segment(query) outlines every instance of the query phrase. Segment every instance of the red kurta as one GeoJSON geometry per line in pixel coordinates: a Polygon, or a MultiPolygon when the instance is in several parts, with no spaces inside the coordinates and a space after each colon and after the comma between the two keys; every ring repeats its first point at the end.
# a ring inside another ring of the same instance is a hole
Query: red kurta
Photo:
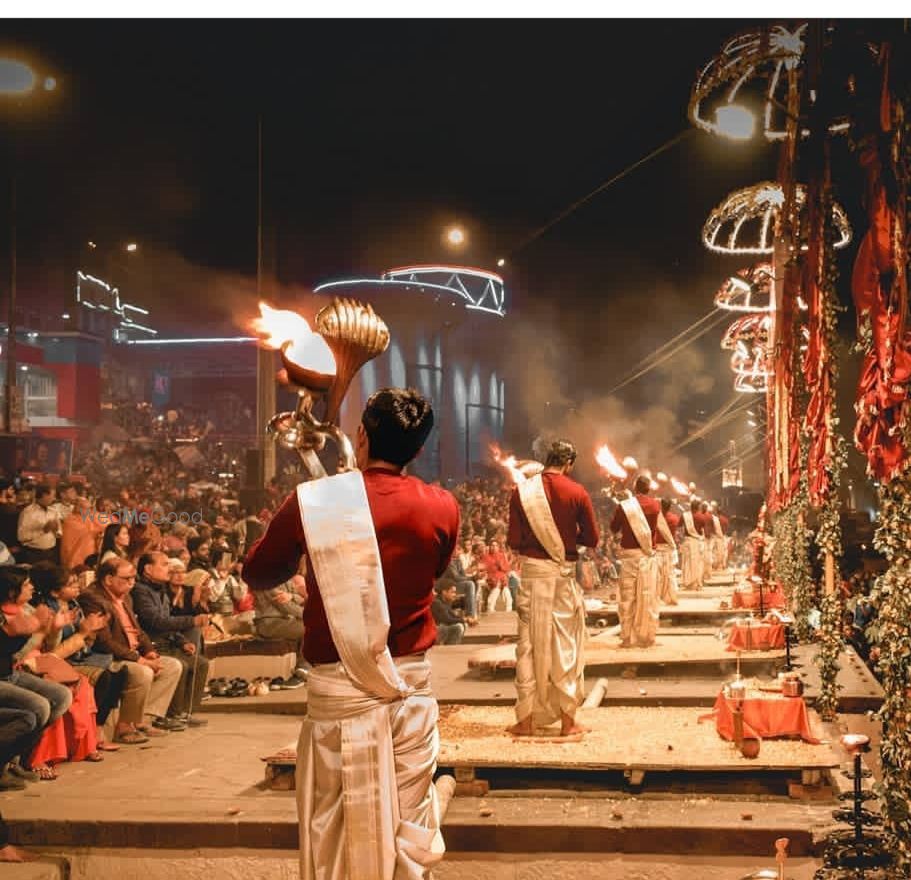
{"type": "Polygon", "coordinates": [[[714,527],[711,515],[707,513],[698,512],[693,514],[693,519],[696,530],[705,537],[710,538],[714,535],[714,527]]]}
{"type": "MultiPolygon", "coordinates": [[[[393,656],[402,656],[427,650],[436,641],[436,627],[430,610],[435,579],[446,569],[455,546],[459,530],[459,509],[455,498],[443,489],[425,484],[419,479],[372,467],[363,473],[366,492],[377,537],[390,615],[388,645],[393,656]]],[[[285,500],[270,523],[266,533],[248,552],[243,569],[244,580],[253,589],[268,589],[283,583],[296,573],[306,548],[297,495],[294,491],[285,500]]],[[[308,600],[302,616],[305,628],[304,655],[311,664],[336,663],[339,657],[331,637],[323,604],[312,568],[307,569],[308,600]]]]}
{"type": "MultiPolygon", "coordinates": [[[[621,533],[620,546],[624,549],[641,549],[639,542],[632,530],[622,506],[618,504],[613,516],[611,524],[611,531],[621,533]]],[[[658,499],[645,495],[636,495],[648,523],[652,536],[652,540],[654,545],[657,526],[658,515],[661,510],[661,505],[658,499]]]]}
{"type": "MultiPolygon", "coordinates": [[[[567,561],[578,560],[577,546],[596,547],[600,538],[591,500],[586,490],[578,483],[567,476],[553,472],[545,472],[542,476],[544,489],[554,520],[563,542],[567,561]]],[[[516,488],[511,494],[507,544],[518,554],[538,559],[550,558],[535,536],[524,512],[516,488]]]]}
{"type": "MultiPolygon", "coordinates": [[[[681,521],[681,517],[669,510],[665,515],[665,519],[667,523],[672,536],[675,536],[678,527],[681,521]]],[[[654,534],[655,544],[666,544],[666,542],[656,526],[654,534]]]]}

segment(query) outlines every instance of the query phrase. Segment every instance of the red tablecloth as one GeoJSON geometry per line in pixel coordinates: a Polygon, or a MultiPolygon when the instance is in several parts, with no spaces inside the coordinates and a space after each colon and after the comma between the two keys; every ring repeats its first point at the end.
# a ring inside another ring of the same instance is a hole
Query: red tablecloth
{"type": "MultiPolygon", "coordinates": [[[[744,735],[748,738],[799,737],[812,745],[820,742],[812,733],[805,701],[802,697],[786,697],[775,694],[742,700],[744,735]]],[[[725,740],[734,740],[734,725],[730,702],[723,693],[719,693],[712,712],[699,718],[699,722],[714,717],[718,734],[725,740]]]]}
{"type": "Polygon", "coordinates": [[[785,647],[785,630],[783,625],[779,623],[755,623],[751,625],[746,623],[732,625],[727,648],[728,651],[746,651],[782,649],[785,647]]]}
{"type": "MultiPolygon", "coordinates": [[[[758,609],[760,604],[759,599],[760,595],[758,589],[751,592],[734,591],[732,599],[732,608],[758,609]]],[[[770,588],[763,588],[763,605],[765,609],[784,608],[786,604],[784,594],[782,590],[773,590],[770,588]]]]}

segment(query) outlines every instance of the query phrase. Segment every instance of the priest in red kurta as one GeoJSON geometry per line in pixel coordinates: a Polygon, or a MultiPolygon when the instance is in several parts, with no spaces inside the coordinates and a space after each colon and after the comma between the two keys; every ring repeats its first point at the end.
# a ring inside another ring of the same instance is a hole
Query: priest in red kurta
{"type": "MultiPolygon", "coordinates": [[[[301,880],[329,877],[401,878],[426,878],[443,851],[433,780],[438,749],[438,707],[429,686],[430,668],[423,654],[435,643],[436,629],[431,610],[434,582],[447,567],[459,533],[459,508],[452,494],[405,474],[403,469],[419,452],[434,422],[430,403],[413,390],[383,389],[369,398],[356,437],[356,451],[376,541],[352,530],[347,511],[332,536],[309,531],[312,513],[301,507],[300,498],[320,497],[312,491],[329,480],[304,484],[282,504],[263,537],[251,548],[244,565],[244,579],[252,589],[272,589],[298,572],[303,555],[311,556],[307,574],[308,600],[304,610],[304,656],[313,665],[308,684],[308,712],[302,727],[298,759],[298,806],[301,828],[301,880]],[[387,664],[370,644],[357,645],[344,633],[358,631],[344,621],[364,613],[356,601],[338,603],[338,580],[320,583],[315,572],[324,552],[342,560],[339,572],[372,608],[379,607],[373,592],[385,592],[389,620],[387,645],[392,662],[387,664]],[[398,679],[396,699],[370,688],[382,669],[383,682],[398,679]],[[360,676],[338,661],[342,652],[358,661],[365,674],[360,676]],[[382,577],[377,577],[372,564],[377,545],[382,577]],[[360,779],[357,792],[350,790],[350,779],[360,779]],[[304,528],[317,544],[308,548],[304,528]]],[[[333,514],[331,502],[319,514],[333,514]]],[[[351,508],[360,517],[362,508],[351,508]]]]}
{"type": "Polygon", "coordinates": [[[639,475],[634,486],[634,496],[621,502],[615,510],[610,527],[612,532],[619,533],[620,547],[618,553],[620,564],[619,608],[621,647],[631,647],[634,643],[644,646],[653,644],[656,624],[658,564],[654,548],[658,516],[661,510],[660,501],[649,496],[650,478],[639,475]]]}
{"type": "Polygon", "coordinates": [[[585,489],[569,477],[577,452],[570,442],[561,439],[550,446],[543,472],[517,487],[511,497],[507,544],[521,557],[520,584],[516,602],[518,618],[516,725],[510,731],[519,736],[531,735],[536,727],[560,721],[562,736],[584,732],[575,722],[575,714],[584,697],[584,608],[582,592],[574,578],[578,546],[597,547],[599,533],[591,501],[585,489]]]}

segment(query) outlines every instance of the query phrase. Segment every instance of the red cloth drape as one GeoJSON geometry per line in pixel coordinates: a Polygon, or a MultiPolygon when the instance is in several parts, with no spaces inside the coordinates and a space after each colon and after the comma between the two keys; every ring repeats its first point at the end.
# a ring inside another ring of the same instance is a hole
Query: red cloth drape
{"type": "MultiPolygon", "coordinates": [[[[799,737],[810,744],[819,744],[819,739],[813,735],[805,702],[801,697],[787,697],[772,694],[757,698],[751,698],[740,701],[742,706],[744,735],[748,738],[799,737]]],[[[717,733],[725,740],[733,740],[734,735],[733,717],[730,704],[723,693],[719,693],[712,712],[699,718],[700,722],[709,718],[715,718],[717,733]]]]}
{"type": "Polygon", "coordinates": [[[878,479],[889,480],[903,471],[909,454],[901,435],[909,404],[908,383],[911,378],[911,348],[905,326],[908,292],[906,265],[907,232],[905,222],[906,182],[900,181],[891,203],[884,180],[883,155],[889,156],[885,146],[891,143],[893,124],[889,83],[889,50],[885,46],[881,53],[883,84],[880,112],[880,133],[865,142],[860,161],[866,175],[869,228],[859,248],[852,275],[852,293],[860,326],[868,319],[872,332],[872,345],[863,362],[855,402],[857,421],[854,437],[856,446],[867,457],[869,473],[878,479]]]}
{"type": "Polygon", "coordinates": [[[764,651],[785,648],[784,626],[779,623],[761,623],[752,625],[744,624],[739,624],[732,626],[727,647],[727,651],[764,651]]]}
{"type": "Polygon", "coordinates": [[[92,684],[84,677],[80,676],[79,684],[73,686],[74,696],[69,710],[46,729],[30,758],[31,765],[83,760],[97,749],[96,732],[96,715],[97,711],[92,684]]]}

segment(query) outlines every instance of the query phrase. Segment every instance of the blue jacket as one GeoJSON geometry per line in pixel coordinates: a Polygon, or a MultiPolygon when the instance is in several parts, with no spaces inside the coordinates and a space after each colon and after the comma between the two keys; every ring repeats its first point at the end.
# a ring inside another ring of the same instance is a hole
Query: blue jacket
{"type": "Polygon", "coordinates": [[[131,594],[134,609],[142,628],[157,646],[168,646],[181,647],[189,640],[183,635],[194,628],[193,618],[185,615],[172,615],[168,585],[137,580],[131,594]]]}

